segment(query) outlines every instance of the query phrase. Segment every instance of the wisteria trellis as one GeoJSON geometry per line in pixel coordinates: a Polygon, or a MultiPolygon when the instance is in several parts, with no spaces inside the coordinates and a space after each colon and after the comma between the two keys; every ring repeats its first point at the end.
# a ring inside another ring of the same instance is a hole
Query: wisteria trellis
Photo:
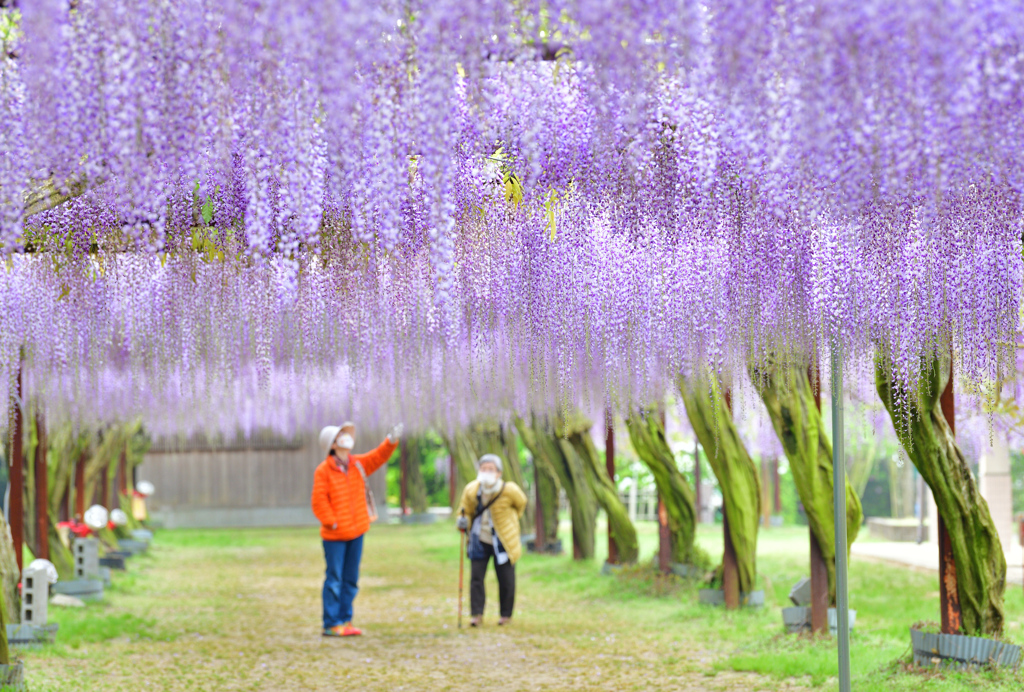
{"type": "Polygon", "coordinates": [[[137,411],[168,425],[303,427],[356,402],[369,414],[426,423],[585,401],[637,402],[661,395],[676,372],[709,365],[727,373],[768,351],[821,352],[838,336],[852,360],[886,349],[903,378],[914,380],[921,354],[950,336],[962,371],[975,379],[996,379],[1013,367],[1022,278],[1020,193],[1024,182],[1024,5],[1019,2],[586,2],[205,2],[24,2],[20,21],[7,14],[0,84],[0,241],[9,260],[2,291],[2,373],[10,382],[22,351],[31,388],[55,417],[107,419],[137,411]],[[45,183],[89,191],[43,213],[26,216],[24,199],[45,183]]]}

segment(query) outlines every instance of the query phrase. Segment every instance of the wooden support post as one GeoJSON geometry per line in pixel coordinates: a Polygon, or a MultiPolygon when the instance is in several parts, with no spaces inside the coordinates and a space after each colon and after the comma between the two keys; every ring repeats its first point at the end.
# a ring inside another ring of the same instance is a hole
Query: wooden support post
{"type": "MultiPolygon", "coordinates": [[[[614,421],[610,409],[606,408],[605,413],[605,446],[606,470],[614,486],[615,484],[615,477],[614,421]]],[[[608,563],[613,565],[618,564],[619,560],[617,545],[613,536],[611,523],[609,520],[607,529],[608,535],[608,563]]]]}
{"type": "Polygon", "coordinates": [[[695,523],[698,524],[702,522],[703,509],[701,483],[700,444],[695,434],[694,439],[694,473],[695,505],[696,519],[695,523]]]}
{"type": "Polygon", "coordinates": [[[723,589],[726,608],[732,610],[740,609],[740,597],[738,567],[738,561],[729,529],[728,515],[723,504],[723,529],[724,541],[723,564],[723,589]]]}
{"type": "Polygon", "coordinates": [[[401,513],[403,516],[409,513],[407,505],[407,478],[408,472],[407,468],[408,464],[407,450],[406,449],[407,445],[403,443],[400,446],[399,466],[400,476],[400,503],[401,513]]]}
{"type": "Polygon", "coordinates": [[[37,435],[38,441],[35,452],[35,502],[37,546],[35,556],[41,559],[49,559],[49,535],[47,441],[44,417],[38,412],[36,416],[37,435]]]}
{"type": "Polygon", "coordinates": [[[18,568],[19,580],[23,567],[24,523],[24,463],[22,393],[22,374],[19,368],[17,379],[15,396],[11,404],[11,457],[9,461],[9,474],[10,484],[8,516],[18,568]]]}
{"type": "MultiPolygon", "coordinates": [[[[954,556],[952,550],[951,541],[941,516],[939,514],[936,518],[937,524],[937,535],[939,547],[939,577],[941,620],[941,629],[943,634],[960,634],[962,629],[962,617],[959,599],[957,573],[954,556]]],[[[955,437],[955,406],[953,388],[953,363],[951,358],[949,379],[940,398],[940,404],[943,415],[955,437]]]]}
{"type": "Polygon", "coordinates": [[[534,470],[535,508],[535,551],[539,554],[545,553],[547,549],[546,532],[540,485],[540,473],[536,457],[533,461],[534,470]]]}
{"type": "Polygon", "coordinates": [[[86,507],[85,486],[86,458],[86,452],[82,452],[77,461],[75,471],[74,516],[78,521],[82,521],[86,507]]]}
{"type": "MultiPolygon", "coordinates": [[[[811,628],[812,634],[828,634],[828,609],[831,604],[828,582],[828,575],[827,562],[819,543],[812,530],[809,529],[811,586],[811,628]]],[[[821,411],[820,373],[816,359],[808,368],[808,376],[819,415],[821,411]]]]}
{"type": "MultiPolygon", "coordinates": [[[[669,573],[671,570],[671,537],[668,519],[667,509],[663,500],[659,492],[658,501],[658,508],[657,512],[659,528],[659,568],[662,573],[669,573]]],[[[660,406],[660,416],[661,427],[664,432],[665,430],[666,417],[664,407],[660,406]]]]}

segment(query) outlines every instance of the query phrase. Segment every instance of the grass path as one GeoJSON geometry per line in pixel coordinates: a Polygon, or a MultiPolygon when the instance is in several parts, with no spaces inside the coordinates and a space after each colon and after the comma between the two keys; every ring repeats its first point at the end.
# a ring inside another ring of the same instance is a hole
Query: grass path
{"type": "MultiPolygon", "coordinates": [[[[778,529],[765,532],[759,545],[759,569],[768,592],[769,607],[760,612],[729,613],[697,605],[693,586],[662,580],[641,569],[623,577],[600,577],[597,564],[578,564],[567,558],[524,558],[516,569],[519,585],[514,623],[510,628],[497,628],[496,583],[489,576],[487,613],[483,630],[456,630],[458,535],[448,526],[380,526],[367,537],[355,622],[367,633],[358,639],[334,640],[320,637],[319,621],[323,560],[316,529],[160,531],[151,555],[135,558],[128,574],[118,574],[105,602],[76,610],[50,610],[61,625],[58,645],[22,653],[32,690],[467,690],[499,687],[505,690],[774,690],[834,687],[835,649],[833,642],[812,642],[782,636],[778,609],[793,581],[807,570],[806,530],[778,529]]],[[[853,647],[856,689],[1021,689],[1021,678],[1005,675],[927,677],[903,672],[894,662],[908,648],[907,624],[939,613],[934,575],[856,560],[851,568],[852,602],[859,612],[853,647]]],[[[1007,595],[1008,636],[1020,641],[1024,601],[1017,589],[1007,595]]],[[[700,541],[713,554],[721,552],[720,529],[703,526],[700,541]]],[[[650,556],[657,538],[653,527],[640,525],[642,551],[650,556]]]]}

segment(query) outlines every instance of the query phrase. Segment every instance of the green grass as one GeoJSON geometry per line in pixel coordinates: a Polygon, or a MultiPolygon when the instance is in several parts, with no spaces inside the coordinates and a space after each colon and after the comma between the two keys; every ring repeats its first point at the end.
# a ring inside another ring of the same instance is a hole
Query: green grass
{"type": "MultiPolygon", "coordinates": [[[[319,592],[322,576],[322,551],[315,529],[208,530],[160,531],[150,555],[130,559],[128,573],[117,573],[105,601],[80,609],[50,609],[60,628],[56,645],[22,652],[32,690],[138,689],[138,670],[145,669],[149,690],[277,690],[338,689],[354,683],[364,689],[474,689],[491,684],[496,673],[510,690],[614,689],[629,690],[672,689],[767,690],[796,688],[835,689],[836,643],[784,635],[780,612],[792,584],[809,570],[806,527],[764,530],[759,541],[758,570],[768,604],[764,609],[729,612],[697,603],[698,583],[660,575],[650,566],[658,538],[654,524],[639,524],[642,564],[609,578],[598,574],[606,545],[600,537],[598,559],[583,564],[564,557],[526,556],[517,566],[517,612],[512,628],[493,628],[496,583],[489,576],[487,625],[480,631],[455,629],[459,543],[451,525],[377,527],[367,537],[356,620],[368,633],[357,641],[333,642],[319,638],[319,592]]],[[[851,643],[854,690],[1020,690],[1024,682],[1018,674],[1003,672],[961,674],[914,671],[907,663],[910,624],[938,616],[937,575],[853,558],[851,566],[851,606],[859,612],[851,643]]],[[[1007,591],[1007,637],[1020,643],[1024,604],[1020,586],[1007,591]]],[[[697,539],[714,559],[721,558],[721,526],[702,526],[697,539]]],[[[570,545],[566,526],[562,543],[570,545]]]]}

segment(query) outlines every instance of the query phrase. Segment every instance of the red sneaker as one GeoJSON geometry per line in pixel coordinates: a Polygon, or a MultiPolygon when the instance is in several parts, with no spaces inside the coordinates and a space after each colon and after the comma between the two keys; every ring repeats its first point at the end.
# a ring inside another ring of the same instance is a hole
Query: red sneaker
{"type": "Polygon", "coordinates": [[[357,636],[362,634],[362,631],[348,624],[343,625],[337,625],[328,629],[323,629],[323,636],[330,637],[334,637],[357,636]]]}

